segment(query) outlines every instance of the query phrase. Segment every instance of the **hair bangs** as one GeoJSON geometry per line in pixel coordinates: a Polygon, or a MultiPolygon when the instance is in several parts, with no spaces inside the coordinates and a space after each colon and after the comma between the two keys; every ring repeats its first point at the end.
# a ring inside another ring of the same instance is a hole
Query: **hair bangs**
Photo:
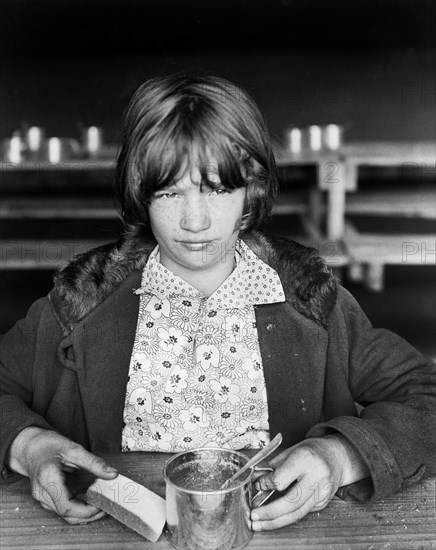
{"type": "Polygon", "coordinates": [[[196,169],[200,172],[201,182],[213,188],[220,186],[230,189],[234,189],[247,186],[247,182],[241,169],[241,152],[227,138],[212,131],[206,133],[204,126],[186,124],[181,128],[173,125],[155,136],[151,142],[142,146],[143,154],[138,156],[138,163],[136,169],[140,182],[142,199],[146,202],[150,200],[154,192],[161,190],[173,184],[188,172],[196,169]],[[219,178],[218,183],[216,179],[217,174],[219,178]]]}
{"type": "Polygon", "coordinates": [[[202,142],[202,146],[198,150],[196,162],[196,167],[199,169],[202,181],[206,183],[213,188],[221,186],[227,189],[234,189],[246,187],[247,183],[243,176],[240,162],[238,152],[226,137],[211,133],[207,140],[202,142]],[[216,174],[219,178],[219,182],[216,181],[216,174]]]}
{"type": "Polygon", "coordinates": [[[167,137],[163,134],[158,135],[142,148],[143,154],[138,156],[137,172],[139,177],[141,190],[142,199],[147,202],[156,191],[163,189],[171,185],[175,181],[184,175],[189,164],[188,160],[189,150],[185,141],[175,135],[167,137]]]}

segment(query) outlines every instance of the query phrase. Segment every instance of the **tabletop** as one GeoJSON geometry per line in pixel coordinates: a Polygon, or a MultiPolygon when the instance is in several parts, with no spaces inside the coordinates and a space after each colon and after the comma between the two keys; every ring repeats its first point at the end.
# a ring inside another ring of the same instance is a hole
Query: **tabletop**
{"type": "MultiPolygon", "coordinates": [[[[436,523],[435,510],[436,478],[428,478],[404,491],[373,504],[365,504],[341,500],[335,497],[326,509],[310,514],[296,524],[275,531],[256,533],[246,548],[250,550],[280,549],[305,550],[428,550],[436,548],[436,523]]],[[[71,526],[52,512],[45,510],[30,496],[28,479],[22,478],[16,482],[0,486],[0,549],[63,550],[107,550],[153,549],[159,550],[172,548],[163,534],[157,543],[150,542],[109,516],[90,524],[71,526]]],[[[162,470],[169,454],[132,452],[104,456],[110,463],[117,467],[119,472],[164,497],[165,489],[162,470]]],[[[85,491],[92,479],[80,473],[70,477],[70,484],[80,491],[85,491]]]]}

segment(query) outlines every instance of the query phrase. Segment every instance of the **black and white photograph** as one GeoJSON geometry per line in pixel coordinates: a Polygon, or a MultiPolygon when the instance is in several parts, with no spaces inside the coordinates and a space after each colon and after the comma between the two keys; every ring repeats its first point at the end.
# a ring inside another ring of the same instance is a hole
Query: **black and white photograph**
{"type": "Polygon", "coordinates": [[[0,549],[4,550],[241,550],[435,550],[436,501],[436,3],[429,0],[1,0],[0,13],[0,549]]]}

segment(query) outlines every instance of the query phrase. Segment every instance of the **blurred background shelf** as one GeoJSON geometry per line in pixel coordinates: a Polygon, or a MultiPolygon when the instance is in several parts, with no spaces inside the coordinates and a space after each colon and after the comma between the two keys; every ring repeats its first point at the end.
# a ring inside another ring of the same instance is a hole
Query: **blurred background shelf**
{"type": "Polygon", "coordinates": [[[431,165],[435,165],[436,155],[436,146],[434,142],[430,141],[401,141],[397,142],[377,141],[372,142],[366,142],[345,144],[341,149],[340,154],[346,159],[349,164],[360,165],[373,165],[391,166],[404,165],[406,170],[412,170],[422,164],[431,165]]]}
{"type": "MultiPolygon", "coordinates": [[[[394,235],[373,231],[367,234],[358,230],[348,218],[370,216],[381,219],[401,217],[436,222],[436,191],[434,183],[435,145],[428,142],[363,142],[345,145],[336,151],[306,152],[294,156],[279,146],[276,153],[280,177],[280,195],[269,226],[270,231],[289,236],[317,247],[325,258],[329,258],[328,247],[336,247],[335,262],[341,267],[351,264],[349,271],[353,281],[365,279],[360,273],[380,273],[378,283],[373,276],[368,286],[376,291],[383,288],[383,265],[404,263],[404,243],[419,241],[426,251],[432,251],[435,237],[433,229],[421,234],[398,233],[394,235]],[[368,187],[361,174],[371,168],[386,169],[382,187],[376,177],[376,184],[368,187]],[[288,221],[292,216],[297,217],[300,231],[296,231],[288,221]]],[[[114,167],[114,147],[110,158],[73,160],[52,164],[40,162],[0,163],[0,222],[4,233],[11,238],[11,242],[23,237],[14,222],[37,220],[42,230],[41,243],[49,237],[57,240],[56,245],[67,251],[70,245],[68,229],[60,229],[61,221],[88,222],[120,221],[111,196],[114,167]],[[48,233],[44,236],[44,222],[48,233]]],[[[0,269],[35,269],[35,261],[17,261],[11,251],[0,256],[0,269]]],[[[105,242],[122,226],[114,224],[108,230],[99,225],[96,235],[99,241],[102,232],[105,242]]],[[[408,254],[408,261],[416,265],[433,263],[428,252],[425,263],[417,255],[408,254]]],[[[55,267],[62,266],[69,257],[64,251],[55,267]]],[[[83,239],[83,246],[87,246],[87,235],[78,236],[76,229],[73,237],[83,239]]],[[[28,237],[35,237],[32,230],[28,237]]]]}
{"type": "Polygon", "coordinates": [[[384,217],[398,217],[421,218],[425,219],[436,220],[436,191],[433,187],[433,190],[429,189],[408,190],[396,189],[393,191],[374,191],[360,190],[358,194],[350,194],[347,196],[345,209],[347,215],[368,215],[384,217]]]}
{"type": "Polygon", "coordinates": [[[112,239],[102,240],[104,239],[58,239],[54,238],[45,240],[41,239],[23,239],[0,240],[0,262],[1,268],[12,271],[20,270],[57,270],[63,268],[76,256],[97,247],[112,241],[112,239]]]}
{"type": "Polygon", "coordinates": [[[66,197],[67,198],[50,198],[42,199],[38,197],[14,197],[16,198],[6,197],[0,204],[0,219],[6,220],[45,219],[53,219],[57,218],[66,219],[74,218],[87,219],[114,219],[119,217],[114,207],[113,203],[109,198],[101,197],[86,197],[86,199],[66,197]]]}
{"type": "Polygon", "coordinates": [[[385,284],[385,268],[390,265],[401,266],[412,266],[427,267],[436,266],[436,233],[409,233],[397,234],[365,233],[358,231],[354,225],[348,221],[346,227],[344,243],[348,260],[348,276],[351,281],[364,284],[369,290],[377,292],[384,290],[385,284]]]}
{"type": "Polygon", "coordinates": [[[61,171],[78,170],[82,171],[105,170],[112,170],[115,166],[115,158],[112,154],[109,158],[87,159],[72,159],[54,163],[42,161],[25,161],[16,163],[0,161],[0,173],[2,172],[49,171],[61,171]]]}
{"type": "Polygon", "coordinates": [[[401,266],[410,265],[425,267],[436,265],[436,192],[435,181],[436,147],[433,142],[418,142],[396,143],[377,142],[359,145],[350,145],[344,148],[343,155],[347,181],[346,188],[349,192],[346,196],[343,239],[349,258],[348,276],[352,281],[363,282],[368,289],[378,292],[384,290],[386,266],[391,265],[401,266]],[[365,170],[384,170],[384,180],[367,183],[361,179],[361,174],[365,170]],[[371,221],[370,230],[360,230],[355,223],[366,217],[371,221]],[[384,230],[376,231],[384,220],[384,230]]]}
{"type": "Polygon", "coordinates": [[[408,164],[407,169],[413,170],[416,165],[424,164],[431,165],[435,163],[436,157],[436,146],[434,142],[428,141],[364,141],[360,142],[343,143],[337,150],[303,151],[297,154],[292,153],[280,144],[275,145],[277,161],[278,165],[323,163],[324,162],[344,160],[351,164],[358,165],[369,165],[394,166],[408,164]]]}

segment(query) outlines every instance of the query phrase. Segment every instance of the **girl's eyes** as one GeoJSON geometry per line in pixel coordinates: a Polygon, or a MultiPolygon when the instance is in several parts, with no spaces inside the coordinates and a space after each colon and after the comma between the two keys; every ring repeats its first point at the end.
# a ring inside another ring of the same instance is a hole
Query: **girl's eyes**
{"type": "MultiPolygon", "coordinates": [[[[154,196],[155,199],[170,199],[175,198],[181,196],[176,192],[168,192],[164,193],[161,193],[154,196]]],[[[218,189],[213,189],[209,191],[207,191],[208,194],[213,195],[224,195],[232,192],[229,190],[225,188],[216,188],[218,189]]]]}
{"type": "Polygon", "coordinates": [[[177,197],[177,193],[173,192],[169,192],[167,193],[163,193],[155,196],[156,199],[165,198],[163,199],[168,199],[177,197]]]}
{"type": "Polygon", "coordinates": [[[217,188],[219,189],[215,189],[210,193],[213,194],[221,195],[225,194],[230,193],[230,190],[229,190],[225,188],[217,188]]]}

